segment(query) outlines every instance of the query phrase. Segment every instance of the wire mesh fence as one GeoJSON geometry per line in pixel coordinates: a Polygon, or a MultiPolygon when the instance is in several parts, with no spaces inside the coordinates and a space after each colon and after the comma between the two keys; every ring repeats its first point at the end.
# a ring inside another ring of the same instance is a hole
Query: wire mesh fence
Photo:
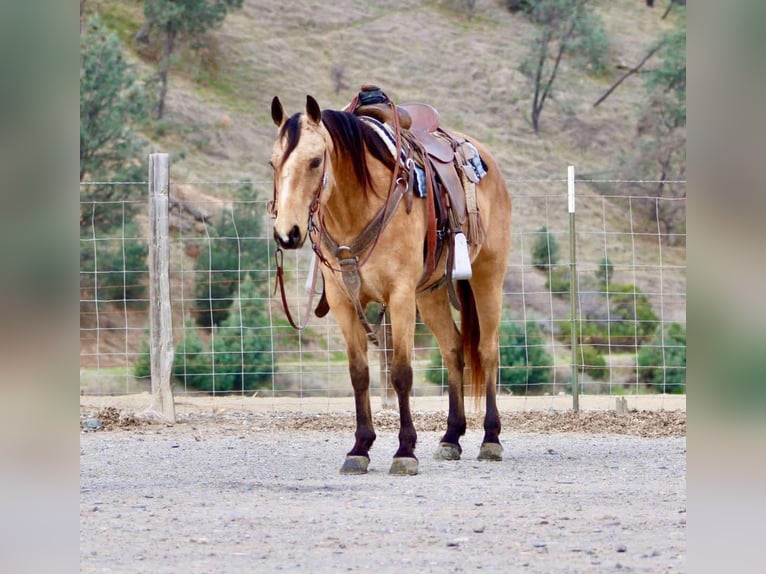
{"type": "MultiPolygon", "coordinates": [[[[554,397],[572,392],[572,324],[580,340],[575,364],[582,394],[686,393],[686,284],[685,181],[578,179],[576,248],[578,262],[573,276],[568,256],[570,239],[565,180],[556,177],[507,180],[513,203],[512,232],[513,244],[504,286],[505,307],[500,334],[499,394],[554,397]],[[578,287],[576,323],[570,319],[570,283],[574,275],[578,287]]],[[[265,202],[271,181],[194,182],[170,183],[170,280],[174,345],[173,380],[175,391],[193,394],[235,394],[277,397],[332,397],[352,394],[343,340],[331,314],[321,319],[312,316],[307,328],[299,332],[290,327],[272,290],[274,276],[273,241],[265,202]]],[[[81,182],[81,194],[80,283],[81,394],[130,394],[149,390],[147,223],[147,182],[81,182]]],[[[446,395],[446,376],[434,337],[419,323],[416,329],[413,367],[415,395],[446,395]]],[[[288,302],[294,315],[302,314],[308,302],[307,279],[311,249],[306,247],[285,255],[288,302]]],[[[385,351],[370,351],[372,392],[386,386],[385,351]]]]}

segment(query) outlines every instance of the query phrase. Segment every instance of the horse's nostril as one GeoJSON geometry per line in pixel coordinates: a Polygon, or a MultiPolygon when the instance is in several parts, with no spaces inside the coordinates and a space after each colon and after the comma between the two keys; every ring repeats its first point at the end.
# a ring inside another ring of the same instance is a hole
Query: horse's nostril
{"type": "Polygon", "coordinates": [[[301,243],[301,233],[300,228],[295,224],[286,235],[283,235],[275,229],[274,234],[275,239],[281,247],[288,249],[294,249],[300,247],[301,243]]]}

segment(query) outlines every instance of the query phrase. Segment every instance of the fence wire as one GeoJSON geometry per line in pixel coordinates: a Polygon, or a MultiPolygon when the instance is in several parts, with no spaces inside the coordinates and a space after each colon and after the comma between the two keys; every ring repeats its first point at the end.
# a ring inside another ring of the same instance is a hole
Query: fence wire
{"type": "MultiPolygon", "coordinates": [[[[306,397],[349,396],[351,391],[343,339],[332,317],[312,318],[308,328],[298,333],[289,326],[272,291],[274,274],[273,243],[264,197],[270,195],[270,181],[189,181],[170,183],[171,266],[170,271],[175,348],[174,387],[182,393],[306,397]]],[[[686,393],[686,271],[685,182],[641,179],[582,179],[577,198],[577,257],[579,357],[577,364],[583,394],[686,393]],[[663,198],[646,192],[646,185],[672,185],[675,195],[663,198]]],[[[91,394],[130,394],[149,390],[146,182],[80,182],[89,194],[81,200],[80,285],[81,392],[91,394]],[[117,186],[125,191],[120,199],[100,199],[97,190],[117,186]]],[[[501,324],[499,386],[500,394],[553,397],[571,392],[571,369],[567,198],[565,178],[507,179],[513,202],[512,245],[504,286],[504,312],[501,324]]],[[[420,322],[416,329],[413,366],[415,395],[446,395],[446,375],[433,337],[420,322]]],[[[308,301],[305,285],[311,251],[306,247],[285,256],[288,302],[294,315],[301,315],[308,301]]],[[[375,365],[385,352],[370,351],[373,393],[386,386],[386,370],[375,365]]]]}

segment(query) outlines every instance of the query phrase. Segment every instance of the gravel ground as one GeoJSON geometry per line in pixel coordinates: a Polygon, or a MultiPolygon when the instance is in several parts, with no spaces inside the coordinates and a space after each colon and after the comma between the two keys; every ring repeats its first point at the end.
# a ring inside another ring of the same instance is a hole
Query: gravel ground
{"type": "Polygon", "coordinates": [[[686,570],[686,415],[678,412],[586,413],[517,413],[503,414],[505,461],[497,463],[475,461],[482,435],[478,417],[470,418],[461,462],[437,462],[431,458],[444,424],[444,413],[414,413],[419,435],[420,474],[414,477],[392,477],[386,474],[396,447],[396,413],[383,411],[375,416],[378,439],[371,453],[370,473],[364,476],[341,476],[338,471],[352,440],[353,415],[349,413],[312,414],[235,412],[183,415],[174,427],[142,425],[129,415],[110,408],[81,413],[81,424],[93,417],[100,419],[101,430],[81,433],[80,572],[222,573],[281,572],[606,572],[680,572],[686,570]]]}

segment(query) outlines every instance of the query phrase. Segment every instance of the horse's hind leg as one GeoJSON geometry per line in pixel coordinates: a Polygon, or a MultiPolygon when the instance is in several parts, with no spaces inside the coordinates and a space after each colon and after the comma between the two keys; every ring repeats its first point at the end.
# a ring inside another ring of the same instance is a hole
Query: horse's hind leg
{"type": "Polygon", "coordinates": [[[348,453],[340,471],[343,474],[366,474],[369,461],[369,451],[376,437],[373,426],[373,421],[371,411],[369,387],[369,368],[367,358],[367,344],[366,335],[359,321],[353,308],[347,304],[338,304],[333,309],[333,313],[343,333],[346,343],[350,376],[354,392],[356,416],[356,423],[355,442],[353,448],[348,453]]]}
{"type": "Polygon", "coordinates": [[[446,289],[441,289],[434,292],[422,295],[418,299],[418,306],[422,319],[437,338],[443,361],[447,368],[448,376],[449,409],[446,430],[434,455],[436,460],[459,460],[463,450],[459,443],[460,437],[464,435],[466,430],[466,420],[464,406],[463,375],[464,361],[461,336],[452,317],[446,289]]]}
{"type": "Polygon", "coordinates": [[[481,460],[502,460],[503,449],[499,439],[501,424],[496,398],[497,394],[497,378],[499,362],[499,328],[502,311],[502,285],[503,275],[497,273],[497,269],[505,270],[504,266],[486,261],[479,265],[475,265],[471,281],[480,328],[479,353],[485,378],[486,392],[486,412],[484,422],[484,436],[478,457],[481,460]]]}

